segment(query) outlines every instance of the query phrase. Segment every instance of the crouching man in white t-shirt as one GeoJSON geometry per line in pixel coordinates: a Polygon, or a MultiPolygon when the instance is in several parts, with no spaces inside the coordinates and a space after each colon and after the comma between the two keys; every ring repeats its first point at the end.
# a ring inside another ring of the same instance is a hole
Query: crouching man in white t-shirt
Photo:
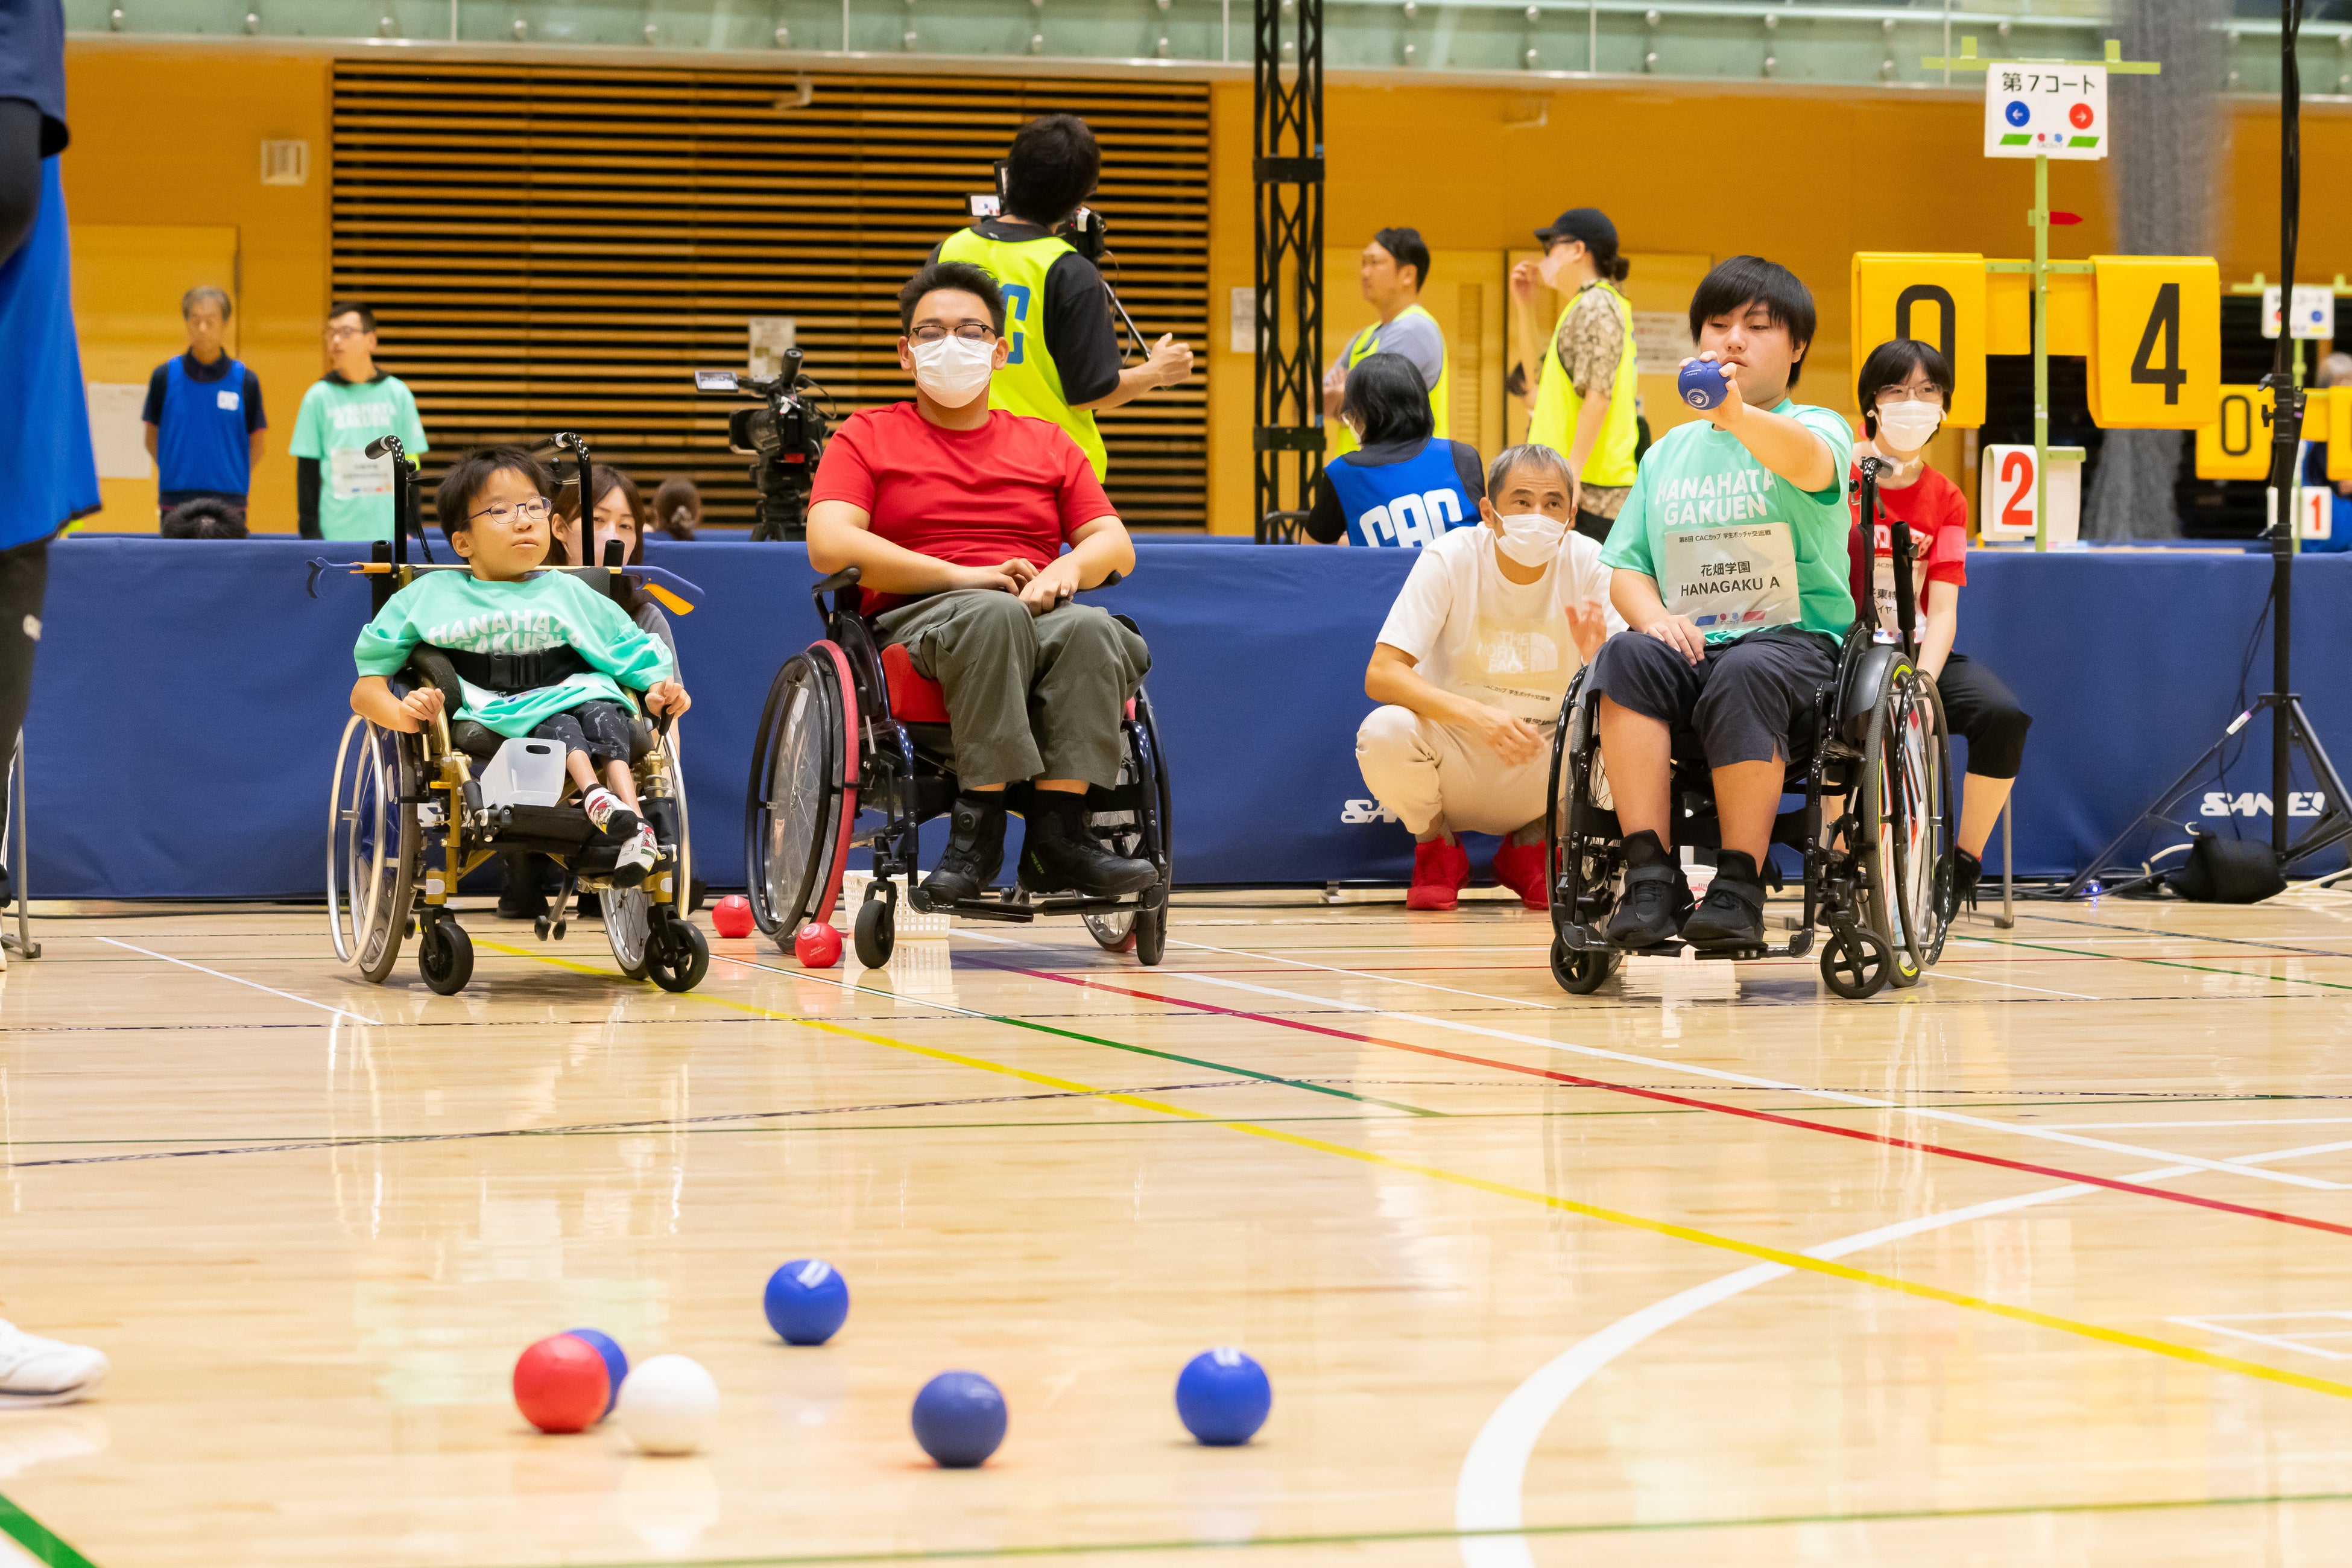
{"type": "Polygon", "coordinates": [[[1549,745],[1566,689],[1577,671],[1623,623],[1610,605],[1610,577],[1598,543],[1570,529],[1578,491],[1564,458],[1549,447],[1528,444],[1504,451],[1489,468],[1480,528],[1454,528],[1422,551],[1380,634],[1366,676],[1366,694],[1381,704],[1360,727],[1356,753],[1368,787],[1417,837],[1409,909],[1452,910],[1471,868],[1456,835],[1465,830],[1505,836],[1492,863],[1496,880],[1517,891],[1528,908],[1545,908],[1549,893],[1542,847],[1549,745]]]}

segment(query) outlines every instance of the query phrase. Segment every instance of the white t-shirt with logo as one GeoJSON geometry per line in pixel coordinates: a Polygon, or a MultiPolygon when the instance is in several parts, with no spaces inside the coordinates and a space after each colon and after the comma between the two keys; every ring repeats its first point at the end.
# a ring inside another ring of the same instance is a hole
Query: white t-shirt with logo
{"type": "Polygon", "coordinates": [[[1624,630],[1624,623],[1609,603],[1611,571],[1601,563],[1601,545],[1570,528],[1553,564],[1537,583],[1521,585],[1506,580],[1497,563],[1497,539],[1489,526],[1449,530],[1421,552],[1377,638],[1414,658],[1418,674],[1444,689],[1532,721],[1556,721],[1568,686],[1583,663],[1567,616],[1570,606],[1593,604],[1604,611],[1607,633],[1624,630]]]}

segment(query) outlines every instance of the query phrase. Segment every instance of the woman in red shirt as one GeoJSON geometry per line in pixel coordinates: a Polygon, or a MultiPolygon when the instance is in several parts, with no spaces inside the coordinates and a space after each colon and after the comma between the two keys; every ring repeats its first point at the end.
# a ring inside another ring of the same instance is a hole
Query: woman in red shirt
{"type": "MultiPolygon", "coordinates": [[[[1959,592],[1966,581],[1967,511],[1964,495],[1948,478],[1924,463],[1924,450],[1943,420],[1954,390],[1950,366],[1935,346],[1905,338],[1880,344],[1867,358],[1856,380],[1866,436],[1853,446],[1854,456],[1879,458],[1878,497],[1883,519],[1901,518],[1910,526],[1915,591],[1919,594],[1917,663],[1936,682],[1951,731],[1969,743],[1958,827],[1955,892],[1972,903],[1984,847],[2011,791],[2031,720],[2004,682],[1986,666],[1953,650],[1959,592]]],[[[1890,521],[1880,520],[1867,536],[1860,525],[1858,495],[1850,548],[1854,598],[1890,635],[1897,631],[1890,521]]]]}

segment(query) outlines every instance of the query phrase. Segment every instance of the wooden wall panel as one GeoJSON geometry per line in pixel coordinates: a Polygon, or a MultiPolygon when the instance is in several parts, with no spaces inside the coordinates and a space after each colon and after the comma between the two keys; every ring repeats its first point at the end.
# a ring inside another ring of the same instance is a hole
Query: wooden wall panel
{"type": "MultiPolygon", "coordinates": [[[[1208,93],[1201,83],[1019,80],[816,73],[804,108],[793,72],[339,60],[333,79],[332,291],[376,308],[386,364],[414,388],[435,449],[428,478],[465,446],[582,429],[604,455],[650,483],[684,472],[704,489],[712,521],[749,523],[752,498],[744,462],[724,446],[729,400],[696,397],[691,370],[744,365],[750,317],[793,316],[808,368],[845,412],[911,395],[895,360],[896,290],[936,242],[963,224],[966,194],[992,188],[992,164],[1024,120],[1055,110],[1083,114],[1105,146],[1100,206],[1112,225],[1105,269],[1146,338],[1170,331],[1201,346],[1207,324],[1208,93]]],[[[1207,503],[1204,381],[1103,415],[1113,501],[1130,523],[1203,527],[1207,503]]]]}

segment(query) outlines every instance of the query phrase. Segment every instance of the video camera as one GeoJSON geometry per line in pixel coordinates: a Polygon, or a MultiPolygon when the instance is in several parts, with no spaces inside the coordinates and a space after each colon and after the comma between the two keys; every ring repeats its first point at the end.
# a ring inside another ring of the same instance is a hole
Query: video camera
{"type": "Polygon", "coordinates": [[[801,370],[803,353],[796,347],[782,351],[781,371],[773,377],[759,378],[731,370],[698,370],[694,373],[697,393],[723,395],[752,395],[764,405],[737,409],[730,415],[729,437],[730,450],[754,458],[749,470],[759,496],[751,536],[754,541],[799,540],[805,538],[805,512],[815,466],[822,456],[827,434],[826,415],[805,393],[823,393],[801,370]]]}

